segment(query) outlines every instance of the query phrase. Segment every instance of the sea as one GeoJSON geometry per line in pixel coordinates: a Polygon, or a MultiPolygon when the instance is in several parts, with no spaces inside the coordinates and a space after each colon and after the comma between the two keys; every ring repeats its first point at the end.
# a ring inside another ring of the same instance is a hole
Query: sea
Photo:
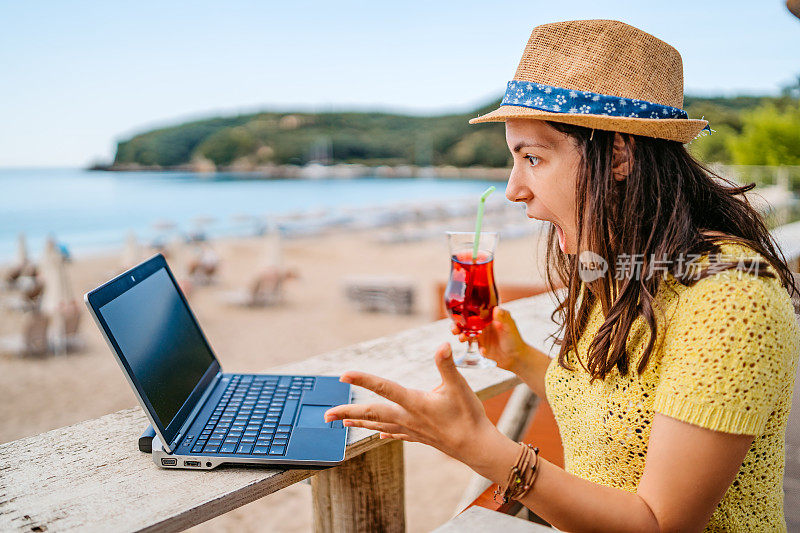
{"type": "Polygon", "coordinates": [[[133,231],[143,243],[163,237],[166,229],[187,233],[201,231],[208,238],[250,234],[271,219],[293,215],[300,219],[328,219],[344,213],[356,213],[360,210],[379,211],[403,204],[438,202],[447,205],[462,205],[466,202],[477,201],[481,193],[495,181],[477,179],[391,178],[367,177],[352,179],[254,179],[253,175],[230,173],[200,174],[181,172],[112,172],[75,169],[0,169],[0,262],[12,262],[16,255],[18,235],[24,232],[30,253],[34,258],[42,251],[46,237],[51,236],[70,253],[91,253],[122,248],[126,234],[133,231]]]}

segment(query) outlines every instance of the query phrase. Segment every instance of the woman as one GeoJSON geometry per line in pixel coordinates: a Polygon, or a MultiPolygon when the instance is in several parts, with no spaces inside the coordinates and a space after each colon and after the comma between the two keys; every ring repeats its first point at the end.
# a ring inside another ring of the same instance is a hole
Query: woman
{"type": "Polygon", "coordinates": [[[528,217],[552,222],[547,263],[567,288],[555,316],[560,324],[560,352],[555,360],[523,342],[509,313],[497,308],[492,323],[477,340],[484,354],[516,374],[551,405],[559,425],[565,453],[565,471],[538,457],[536,452],[501,435],[486,416],[481,404],[453,364],[449,345],[441,346],[435,357],[443,383],[431,392],[408,390],[395,383],[363,373],[346,372],[341,380],[376,391],[394,404],[342,405],[328,411],[325,418],[380,431],[382,437],[429,443],[502,487],[498,496],[517,499],[559,529],[570,531],[785,530],[782,485],[785,430],[797,360],[798,332],[789,295],[795,289],[792,275],[772,242],[765,225],[743,195],[751,187],[737,187],[712,175],[689,155],[683,146],[708,126],[704,120],[690,120],[682,110],[682,65],[680,55],[669,45],[633,27],[614,21],[573,21],[536,27],[500,108],[471,122],[504,121],[513,164],[506,191],[508,200],[526,203],[528,217]]]}

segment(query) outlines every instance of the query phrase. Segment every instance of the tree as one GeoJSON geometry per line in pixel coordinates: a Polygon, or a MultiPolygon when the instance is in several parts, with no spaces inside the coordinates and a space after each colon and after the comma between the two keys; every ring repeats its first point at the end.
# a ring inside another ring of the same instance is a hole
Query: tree
{"type": "Polygon", "coordinates": [[[510,156],[502,128],[483,127],[465,135],[447,152],[446,157],[449,163],[463,167],[476,165],[494,167],[503,167],[509,164],[510,156]]]}
{"type": "Polygon", "coordinates": [[[734,163],[745,165],[800,165],[800,103],[793,101],[780,108],[773,104],[765,104],[743,115],[743,128],[741,134],[730,138],[728,144],[734,163]]]}
{"type": "Polygon", "coordinates": [[[243,127],[237,127],[223,129],[213,134],[200,144],[197,150],[199,154],[215,163],[218,167],[228,165],[237,159],[255,152],[257,142],[250,131],[243,127]]]}
{"type": "Polygon", "coordinates": [[[688,146],[690,153],[699,160],[708,163],[728,163],[732,160],[728,146],[731,137],[735,136],[736,132],[732,127],[727,124],[723,123],[718,125],[711,125],[714,131],[709,135],[702,136],[692,141],[688,146]]]}

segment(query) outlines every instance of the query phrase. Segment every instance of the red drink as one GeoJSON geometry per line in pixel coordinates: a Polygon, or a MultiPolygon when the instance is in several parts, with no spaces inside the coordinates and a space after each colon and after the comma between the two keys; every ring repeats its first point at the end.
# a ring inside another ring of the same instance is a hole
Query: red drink
{"type": "Polygon", "coordinates": [[[451,256],[451,265],[450,278],[445,291],[444,299],[445,305],[451,318],[467,335],[474,336],[481,332],[483,328],[491,322],[493,309],[498,303],[497,291],[494,280],[493,269],[493,256],[485,252],[480,252],[473,263],[472,251],[464,251],[451,256]]]}

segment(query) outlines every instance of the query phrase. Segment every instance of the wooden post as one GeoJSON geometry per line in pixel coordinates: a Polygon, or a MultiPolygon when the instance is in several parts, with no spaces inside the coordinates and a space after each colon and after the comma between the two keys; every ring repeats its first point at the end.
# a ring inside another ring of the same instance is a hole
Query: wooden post
{"type": "Polygon", "coordinates": [[[339,466],[322,471],[311,479],[314,508],[314,533],[337,533],[370,531],[405,532],[403,442],[399,441],[390,441],[349,460],[339,466]]]}

